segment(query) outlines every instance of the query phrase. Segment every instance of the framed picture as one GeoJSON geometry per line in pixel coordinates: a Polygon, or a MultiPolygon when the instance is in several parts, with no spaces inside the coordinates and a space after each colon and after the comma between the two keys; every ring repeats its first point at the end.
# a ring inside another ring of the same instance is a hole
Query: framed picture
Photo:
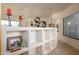
{"type": "Polygon", "coordinates": [[[7,50],[11,51],[12,52],[16,51],[21,49],[22,41],[22,37],[20,36],[16,36],[18,37],[8,37],[7,40],[7,50]]]}
{"type": "Polygon", "coordinates": [[[77,12],[73,14],[64,18],[63,21],[63,35],[71,38],[74,38],[79,40],[79,12],[77,12]]]}

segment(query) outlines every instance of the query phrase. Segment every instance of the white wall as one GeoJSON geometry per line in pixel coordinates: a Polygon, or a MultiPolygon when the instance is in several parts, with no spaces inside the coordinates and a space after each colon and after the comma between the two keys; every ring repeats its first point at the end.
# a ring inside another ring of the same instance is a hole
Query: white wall
{"type": "Polygon", "coordinates": [[[63,18],[72,14],[75,12],[78,12],[79,10],[79,4],[73,4],[67,8],[63,11],[52,15],[52,19],[53,18],[60,21],[59,28],[59,38],[58,36],[59,40],[61,40],[66,43],[78,49],[79,49],[79,40],[77,40],[64,36],[63,35],[63,18]]]}

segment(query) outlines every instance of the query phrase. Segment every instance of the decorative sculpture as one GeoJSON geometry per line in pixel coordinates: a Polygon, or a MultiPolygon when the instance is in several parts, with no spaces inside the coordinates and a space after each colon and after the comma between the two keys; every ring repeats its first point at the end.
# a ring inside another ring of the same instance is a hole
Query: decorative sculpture
{"type": "Polygon", "coordinates": [[[41,22],[40,17],[36,17],[34,20],[34,24],[33,23],[32,21],[31,24],[32,25],[35,25],[37,27],[46,27],[47,25],[46,21],[42,21],[41,22]]]}

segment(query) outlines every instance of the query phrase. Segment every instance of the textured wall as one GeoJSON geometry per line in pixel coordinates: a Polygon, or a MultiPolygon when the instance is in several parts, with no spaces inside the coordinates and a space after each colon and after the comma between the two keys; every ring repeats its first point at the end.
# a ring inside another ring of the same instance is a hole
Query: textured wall
{"type": "Polygon", "coordinates": [[[11,4],[13,3],[8,4],[10,3],[3,3],[2,6],[2,19],[6,20],[7,19],[7,15],[6,15],[5,11],[7,8],[11,8],[13,13],[12,12],[11,20],[14,20],[18,21],[18,17],[19,15],[23,15],[24,17],[24,23],[27,27],[29,24],[30,20],[31,20],[38,16],[44,20],[44,19],[48,21],[48,17],[49,18],[51,14],[59,12],[67,8],[67,7],[71,5],[69,2],[69,4],[61,3],[63,4],[57,3],[53,4],[55,3],[49,3],[43,4],[45,3],[42,4],[38,3],[40,4],[36,3],[32,4],[33,3],[27,4],[29,3],[24,4],[23,2],[23,4],[19,3],[21,4],[15,3],[11,4]]]}
{"type": "MultiPolygon", "coordinates": [[[[45,16],[51,13],[49,13],[50,11],[48,11],[48,12],[46,11],[47,14],[43,15],[43,13],[45,12],[46,9],[43,8],[44,9],[44,12],[39,9],[37,9],[38,7],[36,7],[36,8],[34,6],[31,5],[31,6],[28,6],[27,4],[26,5],[24,4],[23,5],[20,4],[2,4],[2,19],[5,20],[8,18],[6,14],[6,10],[7,8],[11,8],[12,9],[12,16],[11,16],[11,20],[16,20],[16,21],[19,21],[18,17],[19,15],[23,15],[24,16],[24,21],[23,21],[23,24],[25,24],[25,26],[29,26],[31,20],[33,20],[35,17],[39,16],[41,19],[43,19],[43,20],[48,20],[47,18],[49,18],[49,16],[45,16]],[[23,6],[23,5],[25,5],[23,6]],[[26,7],[25,6],[26,6],[26,7]],[[35,8],[35,9],[34,8],[35,8]],[[40,14],[41,13],[41,14],[40,14]],[[40,14],[40,15],[39,15],[40,14]]],[[[35,5],[36,6],[36,5],[35,5]]],[[[42,6],[41,6],[42,7],[42,6]]]]}

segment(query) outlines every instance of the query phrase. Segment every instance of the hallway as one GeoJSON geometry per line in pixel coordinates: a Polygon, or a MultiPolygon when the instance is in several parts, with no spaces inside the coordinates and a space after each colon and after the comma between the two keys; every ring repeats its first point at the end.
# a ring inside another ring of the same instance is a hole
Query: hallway
{"type": "Polygon", "coordinates": [[[79,50],[78,50],[67,44],[62,42],[62,41],[59,40],[58,43],[58,47],[56,49],[49,53],[49,55],[79,55],[79,50]]]}

